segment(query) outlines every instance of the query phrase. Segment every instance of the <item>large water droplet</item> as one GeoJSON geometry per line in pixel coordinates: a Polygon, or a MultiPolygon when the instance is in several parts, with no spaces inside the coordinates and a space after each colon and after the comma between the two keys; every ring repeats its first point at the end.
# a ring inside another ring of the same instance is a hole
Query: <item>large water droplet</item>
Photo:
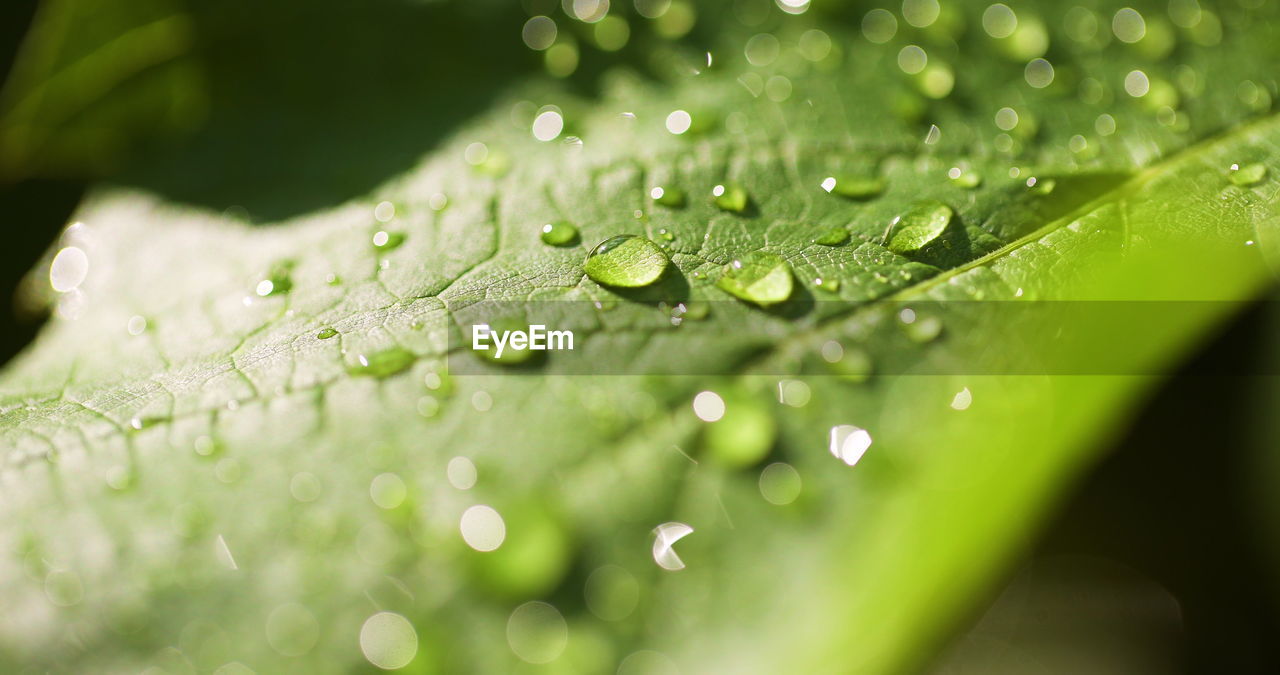
{"type": "Polygon", "coordinates": [[[358,358],[358,363],[348,367],[348,373],[359,376],[370,376],[380,378],[388,377],[402,372],[412,366],[416,358],[413,353],[401,347],[393,347],[368,354],[361,354],[358,358]]]}
{"type": "Polygon", "coordinates": [[[750,203],[750,199],[745,189],[733,182],[714,186],[712,192],[714,204],[722,210],[737,213],[742,213],[746,211],[750,203]]]}
{"type": "Polygon", "coordinates": [[[822,188],[828,192],[850,199],[861,200],[871,199],[882,193],[885,187],[884,179],[877,176],[863,176],[851,174],[827,177],[822,183],[822,188]]]}
{"type": "Polygon", "coordinates": [[[401,232],[378,231],[373,236],[372,241],[374,248],[381,252],[389,251],[397,248],[405,242],[406,235],[401,232]]]}
{"type": "Polygon", "coordinates": [[[598,283],[608,286],[629,288],[646,286],[658,280],[668,268],[669,260],[658,245],[648,239],[634,235],[621,235],[606,240],[597,245],[589,254],[584,265],[584,270],[589,277],[598,283]]]}
{"type": "Polygon", "coordinates": [[[775,254],[762,251],[756,251],[728,265],[715,285],[740,299],[762,306],[773,305],[787,300],[791,295],[793,284],[791,269],[784,259],[775,254]]]}
{"type": "Polygon", "coordinates": [[[826,246],[838,246],[847,242],[851,238],[848,230],[842,227],[833,227],[812,240],[814,243],[826,246]]]}
{"type": "Polygon", "coordinates": [[[576,243],[579,237],[578,229],[572,224],[566,221],[556,221],[542,225],[540,237],[544,243],[554,246],[568,246],[576,243]]]}
{"type": "Polygon", "coordinates": [[[1267,168],[1264,164],[1258,163],[1250,163],[1246,164],[1233,164],[1228,171],[1228,178],[1231,183],[1237,186],[1244,187],[1248,187],[1256,185],[1264,180],[1268,172],[1267,168]]]}
{"type": "Polygon", "coordinates": [[[948,177],[954,185],[967,189],[972,189],[980,186],[982,179],[980,174],[972,170],[965,170],[958,167],[952,167],[948,172],[948,177]]]}
{"type": "Polygon", "coordinates": [[[942,235],[953,216],[953,210],[948,206],[936,201],[923,201],[916,204],[904,214],[894,220],[884,234],[884,244],[888,249],[897,253],[912,253],[917,252],[942,235]]]}
{"type": "Polygon", "coordinates": [[[649,194],[655,203],[670,208],[681,208],[685,206],[687,200],[687,196],[685,192],[677,188],[667,187],[654,187],[649,194]]]}

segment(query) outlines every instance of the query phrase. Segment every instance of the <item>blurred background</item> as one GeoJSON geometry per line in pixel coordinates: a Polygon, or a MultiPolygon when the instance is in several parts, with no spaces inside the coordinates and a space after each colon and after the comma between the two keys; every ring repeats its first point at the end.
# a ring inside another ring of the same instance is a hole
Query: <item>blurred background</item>
{"type": "MultiPolygon", "coordinates": [[[[91,185],[111,183],[143,188],[176,200],[235,214],[249,222],[268,222],[339,204],[402,172],[511,83],[547,72],[589,97],[610,65],[625,61],[645,66],[641,31],[616,47],[584,24],[572,48],[541,51],[513,39],[475,39],[487,35],[519,36],[529,15],[558,12],[556,0],[471,0],[464,2],[390,0],[282,2],[166,0],[12,0],[0,6],[0,72],[5,73],[0,144],[0,212],[9,228],[0,253],[0,363],[27,345],[43,323],[45,309],[19,300],[22,284],[91,185]],[[36,86],[38,95],[14,99],[36,86]]],[[[1067,664],[1074,672],[1280,672],[1280,592],[1276,567],[1280,522],[1275,499],[1279,429],[1274,412],[1280,390],[1273,378],[1214,374],[1249,372],[1249,364],[1276,359],[1277,318],[1267,302],[1246,311],[1167,382],[1130,422],[1124,435],[1072,491],[1031,550],[986,605],[973,607],[971,621],[934,665],[938,672],[1024,672],[1035,663],[1067,664]]],[[[677,17],[644,29],[698,42],[714,22],[681,24],[677,17]]],[[[741,1],[733,12],[755,11],[741,1]]]]}

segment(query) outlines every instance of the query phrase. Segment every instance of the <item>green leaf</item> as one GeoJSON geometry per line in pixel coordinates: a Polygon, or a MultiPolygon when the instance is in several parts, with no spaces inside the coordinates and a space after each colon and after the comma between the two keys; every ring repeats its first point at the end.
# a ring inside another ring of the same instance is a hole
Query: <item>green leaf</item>
{"type": "Polygon", "coordinates": [[[100,187],[58,243],[85,252],[89,271],[75,285],[54,268],[56,319],[0,379],[0,433],[5,481],[0,600],[14,619],[0,625],[0,661],[15,669],[119,670],[187,663],[204,672],[236,661],[261,672],[406,663],[411,672],[505,672],[545,659],[563,673],[672,661],[684,672],[887,672],[918,669],[1033,532],[1035,523],[1154,381],[1234,309],[1269,284],[1277,246],[1280,121],[1267,111],[1275,9],[1212,8],[1232,33],[1219,44],[1195,28],[1176,34],[1180,69],[1134,46],[1063,28],[1067,8],[1018,9],[1021,30],[999,42],[979,31],[981,9],[948,8],[936,21],[889,36],[816,7],[797,17],[770,9],[759,26],[718,30],[710,70],[703,52],[634,31],[666,81],[610,70],[599,98],[583,99],[541,79],[506,95],[409,170],[363,198],[260,228],[137,189],[100,187]],[[601,374],[559,375],[554,357],[470,374],[457,337],[487,307],[555,302],[576,329],[576,354],[601,374]],[[615,289],[590,280],[587,247],[625,233],[644,236],[670,260],[660,278],[615,289]],[[785,260],[789,294],[767,308],[735,301],[716,281],[734,259],[785,260]],[[922,201],[943,203],[954,215],[921,246],[885,247],[886,227],[922,201]],[[1183,94],[1176,109],[1126,94],[1123,82],[1135,64],[1183,94]],[[539,142],[529,129],[541,104],[556,104],[581,143],[539,142]],[[880,194],[852,201],[823,187],[828,177],[875,175],[880,194]],[[909,43],[927,50],[933,75],[921,80],[893,69],[909,43]],[[1048,53],[1058,74],[1045,89],[1025,83],[1025,59],[1048,53]],[[579,230],[577,245],[544,244],[542,226],[565,220],[579,230]],[[1255,184],[1236,185],[1231,165],[1272,167],[1255,184]],[[691,197],[653,208],[655,186],[691,197]],[[689,131],[672,134],[667,118],[690,110],[689,131]],[[940,97],[942,65],[954,74],[954,89],[940,97]],[[507,158],[509,169],[495,172],[479,156],[507,158]],[[984,177],[956,184],[950,169],[984,177]]]}

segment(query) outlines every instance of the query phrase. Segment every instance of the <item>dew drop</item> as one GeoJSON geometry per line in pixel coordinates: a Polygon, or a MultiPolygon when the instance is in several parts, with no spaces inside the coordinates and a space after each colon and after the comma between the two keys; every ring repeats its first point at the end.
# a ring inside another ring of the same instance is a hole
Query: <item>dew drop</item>
{"type": "Polygon", "coordinates": [[[1229,168],[1227,176],[1229,181],[1234,185],[1242,187],[1247,187],[1254,186],[1262,182],[1267,177],[1268,169],[1264,164],[1258,163],[1234,164],[1229,168]]]}
{"type": "Polygon", "coordinates": [[[377,231],[373,236],[372,241],[374,248],[379,251],[389,251],[397,248],[405,242],[406,234],[399,232],[377,231]]]}
{"type": "Polygon", "coordinates": [[[853,175],[845,175],[829,177],[823,181],[822,186],[826,191],[849,199],[860,200],[865,200],[873,198],[881,194],[885,187],[884,178],[853,175]]]}
{"type": "Polygon", "coordinates": [[[716,283],[717,287],[742,300],[762,306],[768,306],[783,302],[791,296],[793,285],[793,278],[790,267],[784,259],[775,254],[762,251],[754,251],[726,267],[716,283]]]}
{"type": "Polygon", "coordinates": [[[89,268],[89,262],[87,254],[81,249],[75,246],[69,246],[60,250],[55,256],[50,267],[49,277],[51,286],[55,292],[64,293],[77,289],[83,282],[87,276],[89,268]]]}
{"type": "Polygon", "coordinates": [[[888,249],[896,253],[915,253],[940,237],[946,229],[953,216],[953,210],[948,206],[936,201],[920,201],[891,223],[884,236],[883,243],[888,249]]]}
{"type": "Polygon", "coordinates": [[[556,221],[542,225],[540,237],[543,242],[549,245],[556,246],[568,246],[577,242],[579,238],[579,232],[576,226],[566,221],[556,221]]]}
{"type": "Polygon", "coordinates": [[[650,196],[655,203],[670,208],[680,208],[684,207],[687,201],[687,196],[685,192],[677,188],[659,186],[653,188],[650,192],[650,196]]]}
{"type": "Polygon", "coordinates": [[[317,339],[324,340],[331,339],[339,334],[337,330],[331,327],[327,327],[320,330],[316,335],[317,339]]]}
{"type": "Polygon", "coordinates": [[[712,192],[713,202],[720,210],[736,213],[744,213],[750,205],[750,199],[745,189],[734,183],[727,183],[714,186],[712,192]]]}
{"type": "Polygon", "coordinates": [[[842,227],[835,227],[829,229],[822,234],[812,240],[813,243],[825,246],[839,246],[849,241],[850,237],[848,230],[842,227]]]}
{"type": "Polygon", "coordinates": [[[831,293],[837,293],[840,287],[840,280],[833,278],[815,278],[813,281],[815,287],[821,290],[831,293]]]}
{"type": "Polygon", "coordinates": [[[369,376],[379,378],[385,378],[402,372],[411,367],[417,357],[408,350],[401,347],[393,347],[368,354],[362,354],[358,356],[358,363],[347,367],[348,374],[358,376],[369,376]]]}
{"type": "Polygon", "coordinates": [[[669,266],[669,260],[660,247],[649,239],[633,235],[619,235],[599,243],[588,255],[584,264],[584,270],[591,279],[602,285],[625,288],[643,287],[652,284],[662,276],[669,266]]]}
{"type": "Polygon", "coordinates": [[[974,171],[961,169],[960,167],[952,167],[948,172],[948,177],[953,184],[959,187],[967,189],[973,189],[979,187],[982,181],[981,175],[974,171]]]}

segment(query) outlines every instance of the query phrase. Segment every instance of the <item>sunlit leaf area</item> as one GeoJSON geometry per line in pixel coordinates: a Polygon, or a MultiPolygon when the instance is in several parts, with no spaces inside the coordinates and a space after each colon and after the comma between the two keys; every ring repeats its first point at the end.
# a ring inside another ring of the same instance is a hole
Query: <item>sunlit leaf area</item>
{"type": "Polygon", "coordinates": [[[1262,0],[377,0],[46,0],[13,2],[0,12],[0,205],[8,239],[0,252],[0,672],[27,673],[872,673],[1260,673],[1280,671],[1280,435],[1275,271],[1280,263],[1280,3],[1262,0]]]}

